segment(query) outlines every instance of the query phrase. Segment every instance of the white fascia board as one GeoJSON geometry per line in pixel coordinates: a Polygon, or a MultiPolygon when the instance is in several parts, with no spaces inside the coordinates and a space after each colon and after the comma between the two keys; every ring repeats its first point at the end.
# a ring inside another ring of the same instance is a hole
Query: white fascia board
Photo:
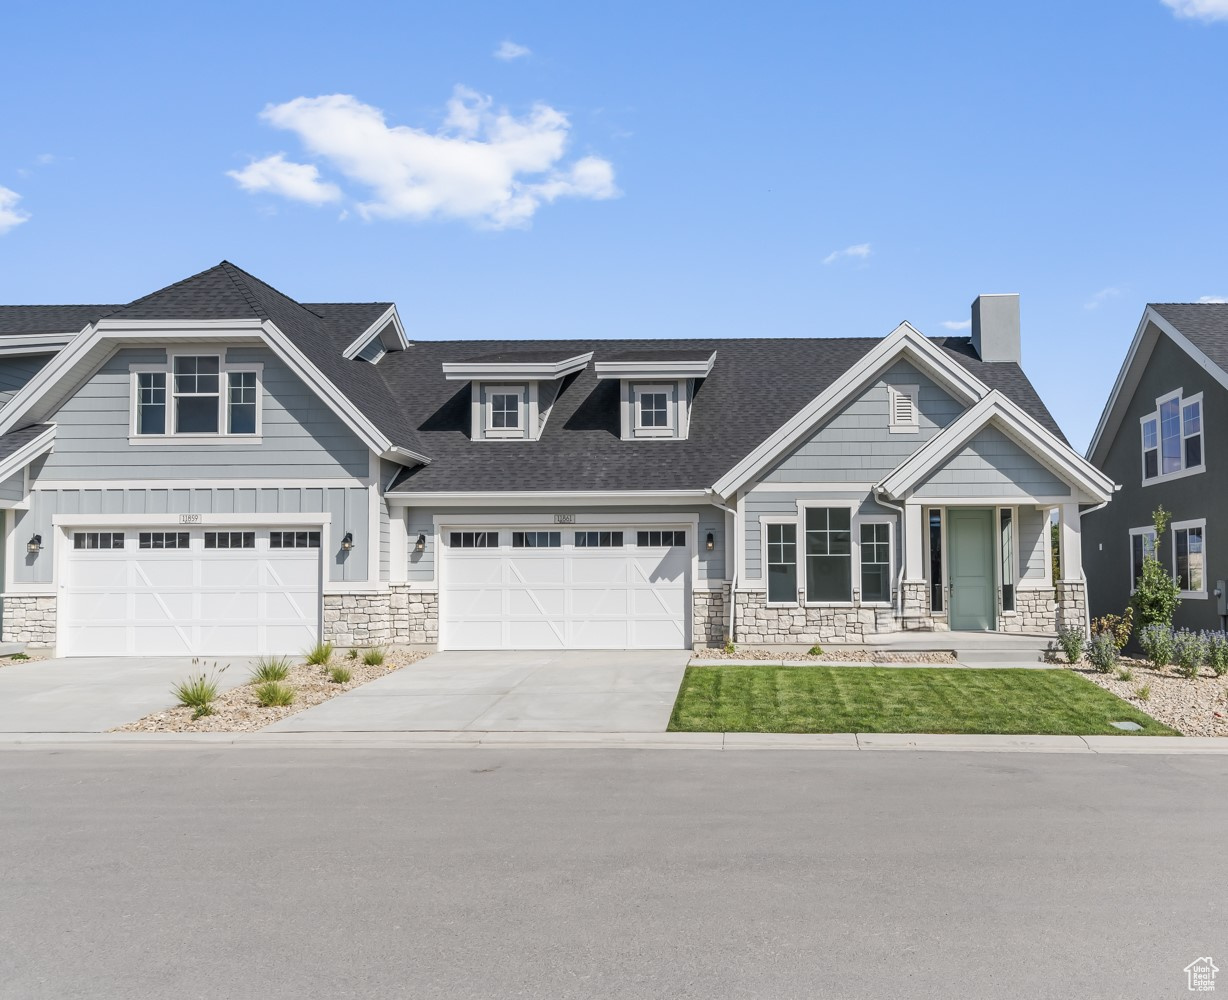
{"type": "Polygon", "coordinates": [[[905,321],[798,413],[715,483],[711,489],[725,498],[745,485],[757,474],[825,420],[856,391],[871,378],[886,368],[899,357],[907,357],[936,378],[957,398],[968,406],[985,397],[990,391],[986,385],[943,352],[905,321]]]}
{"type": "Polygon", "coordinates": [[[598,379],[660,379],[673,380],[691,378],[706,378],[714,366],[716,351],[704,360],[648,361],[610,361],[598,362],[593,366],[598,379]]]}
{"type": "MultiPolygon", "coordinates": [[[[1228,389],[1228,373],[1208,357],[1174,326],[1149,305],[1145,310],[1128,353],[1116,380],[1087,451],[1088,459],[1104,458],[1100,450],[1108,448],[1121,424],[1121,415],[1118,411],[1119,402],[1123,410],[1129,400],[1122,396],[1132,393],[1141,377],[1141,370],[1135,370],[1145,343],[1145,334],[1149,325],[1153,325],[1220,384],[1228,389]]],[[[1154,343],[1146,343],[1149,348],[1154,343]]]]}
{"type": "Polygon", "coordinates": [[[29,334],[7,335],[0,338],[0,356],[12,356],[56,352],[77,337],[82,331],[46,334],[29,334]]]}
{"type": "Polygon", "coordinates": [[[380,457],[406,465],[430,465],[432,458],[399,446],[391,446],[386,452],[382,453],[380,457]]]}
{"type": "Polygon", "coordinates": [[[352,360],[379,334],[384,350],[405,350],[408,346],[408,339],[394,304],[387,310],[341,353],[344,359],[352,360]],[[386,328],[391,328],[394,336],[388,339],[382,335],[386,328]]]}
{"type": "Polygon", "coordinates": [[[404,506],[476,506],[481,507],[526,506],[557,507],[564,506],[610,506],[654,504],[677,504],[712,503],[708,490],[633,491],[497,491],[453,492],[386,492],[384,499],[390,504],[404,506]]]}
{"type": "Polygon", "coordinates": [[[57,428],[53,424],[32,440],[7,457],[0,461],[0,481],[6,480],[27,465],[31,461],[52,448],[57,428]]]}
{"type": "Polygon", "coordinates": [[[933,473],[973,436],[991,422],[998,422],[1006,433],[1036,458],[1068,482],[1081,488],[1100,501],[1109,501],[1116,489],[1115,483],[1050,432],[999,391],[994,390],[935,436],[878,484],[875,489],[898,500],[933,473]]]}
{"type": "Polygon", "coordinates": [[[447,381],[505,381],[556,380],[584,369],[592,358],[592,351],[553,363],[531,362],[443,362],[442,369],[447,381]]]}

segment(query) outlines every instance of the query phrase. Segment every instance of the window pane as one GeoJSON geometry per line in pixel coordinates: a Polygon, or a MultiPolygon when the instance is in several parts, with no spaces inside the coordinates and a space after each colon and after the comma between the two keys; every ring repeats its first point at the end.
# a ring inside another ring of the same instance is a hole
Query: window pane
{"type": "Polygon", "coordinates": [[[1200,402],[1195,402],[1183,406],[1183,432],[1185,436],[1200,433],[1201,428],[1200,411],[1200,402]]]}
{"type": "Polygon", "coordinates": [[[930,586],[931,608],[932,612],[940,612],[944,610],[942,581],[942,554],[941,511],[931,509],[929,517],[930,567],[930,586]]]}
{"type": "Polygon", "coordinates": [[[166,430],[166,375],[162,373],[138,373],[138,401],[137,434],[164,434],[166,430]]]}
{"type": "Polygon", "coordinates": [[[767,529],[768,569],[768,600],[777,603],[795,603],[797,599],[796,534],[796,524],[768,524],[767,529]]]}
{"type": "Polygon", "coordinates": [[[187,397],[179,396],[176,402],[176,433],[218,433],[218,400],[217,396],[195,397],[187,397]]]}
{"type": "Polygon", "coordinates": [[[1132,587],[1136,587],[1142,575],[1142,569],[1144,556],[1143,541],[1143,535],[1136,534],[1131,536],[1132,581],[1132,587]]]}
{"type": "Polygon", "coordinates": [[[1182,467],[1181,434],[1179,415],[1179,405],[1176,398],[1163,403],[1160,408],[1161,466],[1164,475],[1180,471],[1182,467]]]}
{"type": "Polygon", "coordinates": [[[1154,449],[1145,453],[1144,458],[1144,478],[1148,479],[1155,478],[1158,474],[1158,451],[1154,449]]]}
{"type": "Polygon", "coordinates": [[[1199,434],[1185,439],[1185,468],[1196,468],[1202,464],[1201,434],[1199,434]]]}
{"type": "Polygon", "coordinates": [[[1157,447],[1157,432],[1155,419],[1151,419],[1143,423],[1143,445],[1144,449],[1151,449],[1157,447]]]}
{"type": "Polygon", "coordinates": [[[229,409],[228,432],[234,434],[254,434],[256,430],[256,372],[230,372],[229,377],[229,409]]]}
{"type": "Polygon", "coordinates": [[[846,602],[851,600],[851,556],[807,556],[807,600],[814,602],[846,602]]]}

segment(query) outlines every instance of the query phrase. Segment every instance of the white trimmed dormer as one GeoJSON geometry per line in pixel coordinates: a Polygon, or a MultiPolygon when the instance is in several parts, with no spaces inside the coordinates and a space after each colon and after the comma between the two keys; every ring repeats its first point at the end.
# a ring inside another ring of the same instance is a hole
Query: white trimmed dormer
{"type": "Polygon", "coordinates": [[[624,352],[594,364],[598,379],[619,379],[620,423],[622,440],[686,440],[689,434],[691,407],[697,381],[707,377],[715,363],[716,351],[701,350],[640,350],[624,352]]]}
{"type": "Polygon", "coordinates": [[[584,369],[593,356],[591,352],[576,355],[571,351],[542,351],[507,352],[442,364],[445,378],[450,381],[469,381],[471,385],[471,440],[502,441],[539,439],[547,421],[563,379],[584,369]]]}
{"type": "Polygon", "coordinates": [[[377,365],[379,361],[388,351],[398,351],[408,349],[408,340],[394,305],[393,306],[386,311],[343,351],[343,357],[349,360],[358,360],[377,365]]]}

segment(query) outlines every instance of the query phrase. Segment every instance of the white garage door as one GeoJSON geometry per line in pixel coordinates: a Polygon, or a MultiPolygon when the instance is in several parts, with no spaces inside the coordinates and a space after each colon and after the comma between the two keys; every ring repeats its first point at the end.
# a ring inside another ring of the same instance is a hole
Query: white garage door
{"type": "Polygon", "coordinates": [[[562,528],[444,529],[441,575],[441,646],[456,649],[625,649],[684,648],[689,644],[691,537],[690,529],[601,528],[562,528]]]}
{"type": "Polygon", "coordinates": [[[321,603],[320,530],[253,529],[217,530],[126,529],[70,531],[59,646],[61,655],[214,655],[298,652],[318,641],[321,603]]]}

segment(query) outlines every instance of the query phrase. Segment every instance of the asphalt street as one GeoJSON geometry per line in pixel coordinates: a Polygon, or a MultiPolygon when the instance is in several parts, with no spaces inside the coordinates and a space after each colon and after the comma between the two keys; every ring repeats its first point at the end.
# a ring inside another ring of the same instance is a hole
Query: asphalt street
{"type": "Polygon", "coordinates": [[[119,746],[75,749],[21,748],[0,751],[0,998],[449,998],[1188,997],[1184,967],[1204,955],[1228,969],[1227,757],[1105,756],[1056,754],[762,751],[222,749],[119,746]]]}

